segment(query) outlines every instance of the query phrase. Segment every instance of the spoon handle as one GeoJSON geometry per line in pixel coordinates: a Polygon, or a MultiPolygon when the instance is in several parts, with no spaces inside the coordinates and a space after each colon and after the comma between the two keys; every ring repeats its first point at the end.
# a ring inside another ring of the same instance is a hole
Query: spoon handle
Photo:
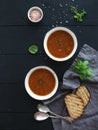
{"type": "Polygon", "coordinates": [[[69,121],[67,122],[72,123],[73,119],[70,117],[64,117],[55,113],[51,111],[49,111],[50,113],[56,117],[57,117],[65,121],[69,121]]]}
{"type": "Polygon", "coordinates": [[[59,119],[59,117],[50,115],[48,116],[51,118],[59,119]]]}
{"type": "Polygon", "coordinates": [[[69,117],[56,116],[49,115],[50,118],[61,119],[65,121],[69,121],[67,122],[72,123],[73,120],[69,117]],[[69,120],[69,118],[70,118],[70,119],[69,120]]]}

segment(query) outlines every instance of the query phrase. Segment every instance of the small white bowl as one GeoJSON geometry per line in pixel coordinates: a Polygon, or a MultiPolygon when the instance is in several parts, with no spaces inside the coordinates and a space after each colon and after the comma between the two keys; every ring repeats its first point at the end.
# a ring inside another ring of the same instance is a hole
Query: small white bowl
{"type": "Polygon", "coordinates": [[[67,28],[63,27],[56,27],[52,29],[46,33],[44,40],[44,49],[47,55],[52,59],[56,61],[65,61],[69,59],[73,56],[77,49],[78,44],[76,36],[72,31],[67,28]],[[72,51],[67,57],[61,58],[54,57],[49,51],[47,46],[47,42],[49,37],[53,32],[58,31],[60,30],[64,31],[68,33],[72,36],[72,37],[74,41],[74,47],[72,51]]]}
{"type": "Polygon", "coordinates": [[[33,98],[37,100],[45,100],[51,98],[56,92],[58,88],[58,78],[55,72],[50,68],[46,66],[39,66],[32,68],[27,74],[25,78],[25,88],[28,94],[33,98]],[[55,86],[51,93],[49,93],[49,94],[44,96],[40,96],[32,92],[29,86],[29,83],[28,83],[30,76],[32,73],[33,72],[38,69],[42,69],[42,68],[47,70],[51,72],[53,75],[55,79],[55,86]]]}
{"type": "Polygon", "coordinates": [[[28,11],[27,15],[29,20],[34,23],[40,22],[41,21],[43,17],[43,13],[42,9],[36,6],[32,7],[31,7],[28,11]],[[38,10],[40,12],[41,16],[38,20],[34,20],[30,18],[30,14],[32,10],[33,11],[34,10],[38,10]]]}

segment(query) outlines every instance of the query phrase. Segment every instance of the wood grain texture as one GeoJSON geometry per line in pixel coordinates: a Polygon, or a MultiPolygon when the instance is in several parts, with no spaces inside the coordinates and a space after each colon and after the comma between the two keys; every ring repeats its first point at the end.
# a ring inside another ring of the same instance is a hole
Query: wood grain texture
{"type": "Polygon", "coordinates": [[[71,5],[78,6],[79,10],[85,9],[87,11],[87,15],[84,19],[83,23],[80,23],[80,25],[98,25],[98,18],[96,14],[98,11],[98,7],[97,9],[98,2],[97,0],[93,1],[86,0],[79,1],[81,0],[75,0],[74,2],[71,0],[20,0],[15,1],[11,0],[10,1],[6,0],[1,0],[0,3],[0,14],[1,18],[0,21],[0,25],[31,25],[35,26],[35,24],[31,24],[28,19],[27,16],[27,12],[30,7],[34,6],[38,6],[42,8],[44,12],[44,17],[41,23],[38,24],[42,26],[49,25],[68,25],[77,25],[78,23],[72,19],[73,14],[71,13],[70,8],[71,5]],[[68,23],[66,22],[67,20],[68,22],[68,23]]]}
{"type": "Polygon", "coordinates": [[[50,119],[43,122],[36,122],[33,117],[32,113],[0,113],[0,130],[32,130],[32,129],[36,130],[45,129],[43,128],[47,129],[45,128],[52,130],[53,128],[51,124],[51,120],[50,119]],[[49,122],[50,120],[50,124],[49,122]],[[6,122],[6,126],[5,124],[6,122]]]}
{"type": "Polygon", "coordinates": [[[15,0],[9,0],[11,1],[5,0],[1,0],[0,3],[0,130],[41,130],[39,129],[48,130],[54,130],[50,118],[43,122],[36,122],[33,118],[33,114],[37,111],[36,107],[39,102],[33,99],[26,93],[24,85],[24,80],[27,72],[33,67],[41,65],[46,65],[52,68],[57,74],[60,82],[62,82],[62,78],[64,73],[69,67],[72,63],[81,48],[85,44],[89,44],[98,51],[98,19],[97,15],[98,9],[97,4],[98,6],[98,0],[91,1],[87,0],[75,0],[73,3],[73,0],[15,0]],[[76,35],[78,39],[78,48],[76,54],[70,60],[63,62],[56,62],[50,59],[45,53],[43,47],[43,43],[44,37],[47,31],[56,26],[64,26],[72,30],[76,35]],[[35,5],[41,7],[44,13],[44,17],[42,21],[38,24],[34,24],[29,21],[27,17],[27,12],[29,8],[35,5]],[[87,14],[84,18],[84,22],[80,23],[76,21],[72,18],[73,15],[70,11],[70,5],[77,6],[80,10],[84,8],[87,12],[87,14]],[[28,47],[33,44],[37,44],[39,48],[39,52],[35,55],[31,55],[28,51],[28,47]]]}
{"type": "MultiPolygon", "coordinates": [[[[43,47],[43,43],[45,35],[51,28],[51,26],[43,26],[45,27],[39,26],[35,27],[31,26],[10,26],[6,27],[2,26],[4,27],[0,27],[0,55],[27,55],[31,56],[28,52],[28,47],[33,44],[34,44],[38,45],[39,49],[38,55],[32,55],[32,58],[36,56],[42,55],[47,56],[44,51],[43,47]]],[[[78,51],[84,44],[88,44],[90,45],[97,50],[98,50],[97,42],[98,40],[98,26],[65,26],[70,29],[76,34],[78,41],[78,51]]]]}

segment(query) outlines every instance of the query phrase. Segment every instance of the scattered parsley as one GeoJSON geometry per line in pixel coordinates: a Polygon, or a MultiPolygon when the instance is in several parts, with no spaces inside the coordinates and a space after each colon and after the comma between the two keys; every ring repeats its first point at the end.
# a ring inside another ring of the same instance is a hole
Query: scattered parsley
{"type": "Polygon", "coordinates": [[[31,45],[28,50],[30,50],[28,51],[32,54],[36,54],[38,51],[38,46],[36,45],[31,45]]]}
{"type": "Polygon", "coordinates": [[[87,80],[91,79],[92,73],[93,75],[93,70],[89,68],[88,64],[89,66],[89,61],[85,60],[86,61],[83,61],[79,59],[76,61],[75,67],[74,65],[73,70],[73,71],[78,74],[79,74],[80,79],[82,80],[86,80],[87,78],[87,80]]]}
{"type": "Polygon", "coordinates": [[[84,21],[83,20],[83,18],[87,13],[84,9],[80,12],[78,11],[76,7],[72,6],[71,5],[71,10],[74,14],[73,18],[80,22],[84,21]]]}

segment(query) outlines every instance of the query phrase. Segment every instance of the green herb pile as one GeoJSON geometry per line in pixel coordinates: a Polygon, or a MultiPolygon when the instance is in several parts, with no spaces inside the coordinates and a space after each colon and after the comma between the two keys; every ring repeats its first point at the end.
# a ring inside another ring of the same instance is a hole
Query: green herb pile
{"type": "Polygon", "coordinates": [[[80,12],[78,11],[76,7],[72,6],[71,5],[71,10],[74,14],[73,18],[80,22],[84,21],[83,20],[83,18],[87,13],[84,9],[80,12]]]}
{"type": "Polygon", "coordinates": [[[85,60],[86,61],[83,61],[79,59],[76,61],[75,67],[74,65],[73,70],[73,71],[78,74],[79,74],[80,79],[83,80],[87,80],[91,79],[92,73],[93,75],[93,70],[90,68],[89,68],[88,64],[89,66],[89,61],[85,60]]]}

